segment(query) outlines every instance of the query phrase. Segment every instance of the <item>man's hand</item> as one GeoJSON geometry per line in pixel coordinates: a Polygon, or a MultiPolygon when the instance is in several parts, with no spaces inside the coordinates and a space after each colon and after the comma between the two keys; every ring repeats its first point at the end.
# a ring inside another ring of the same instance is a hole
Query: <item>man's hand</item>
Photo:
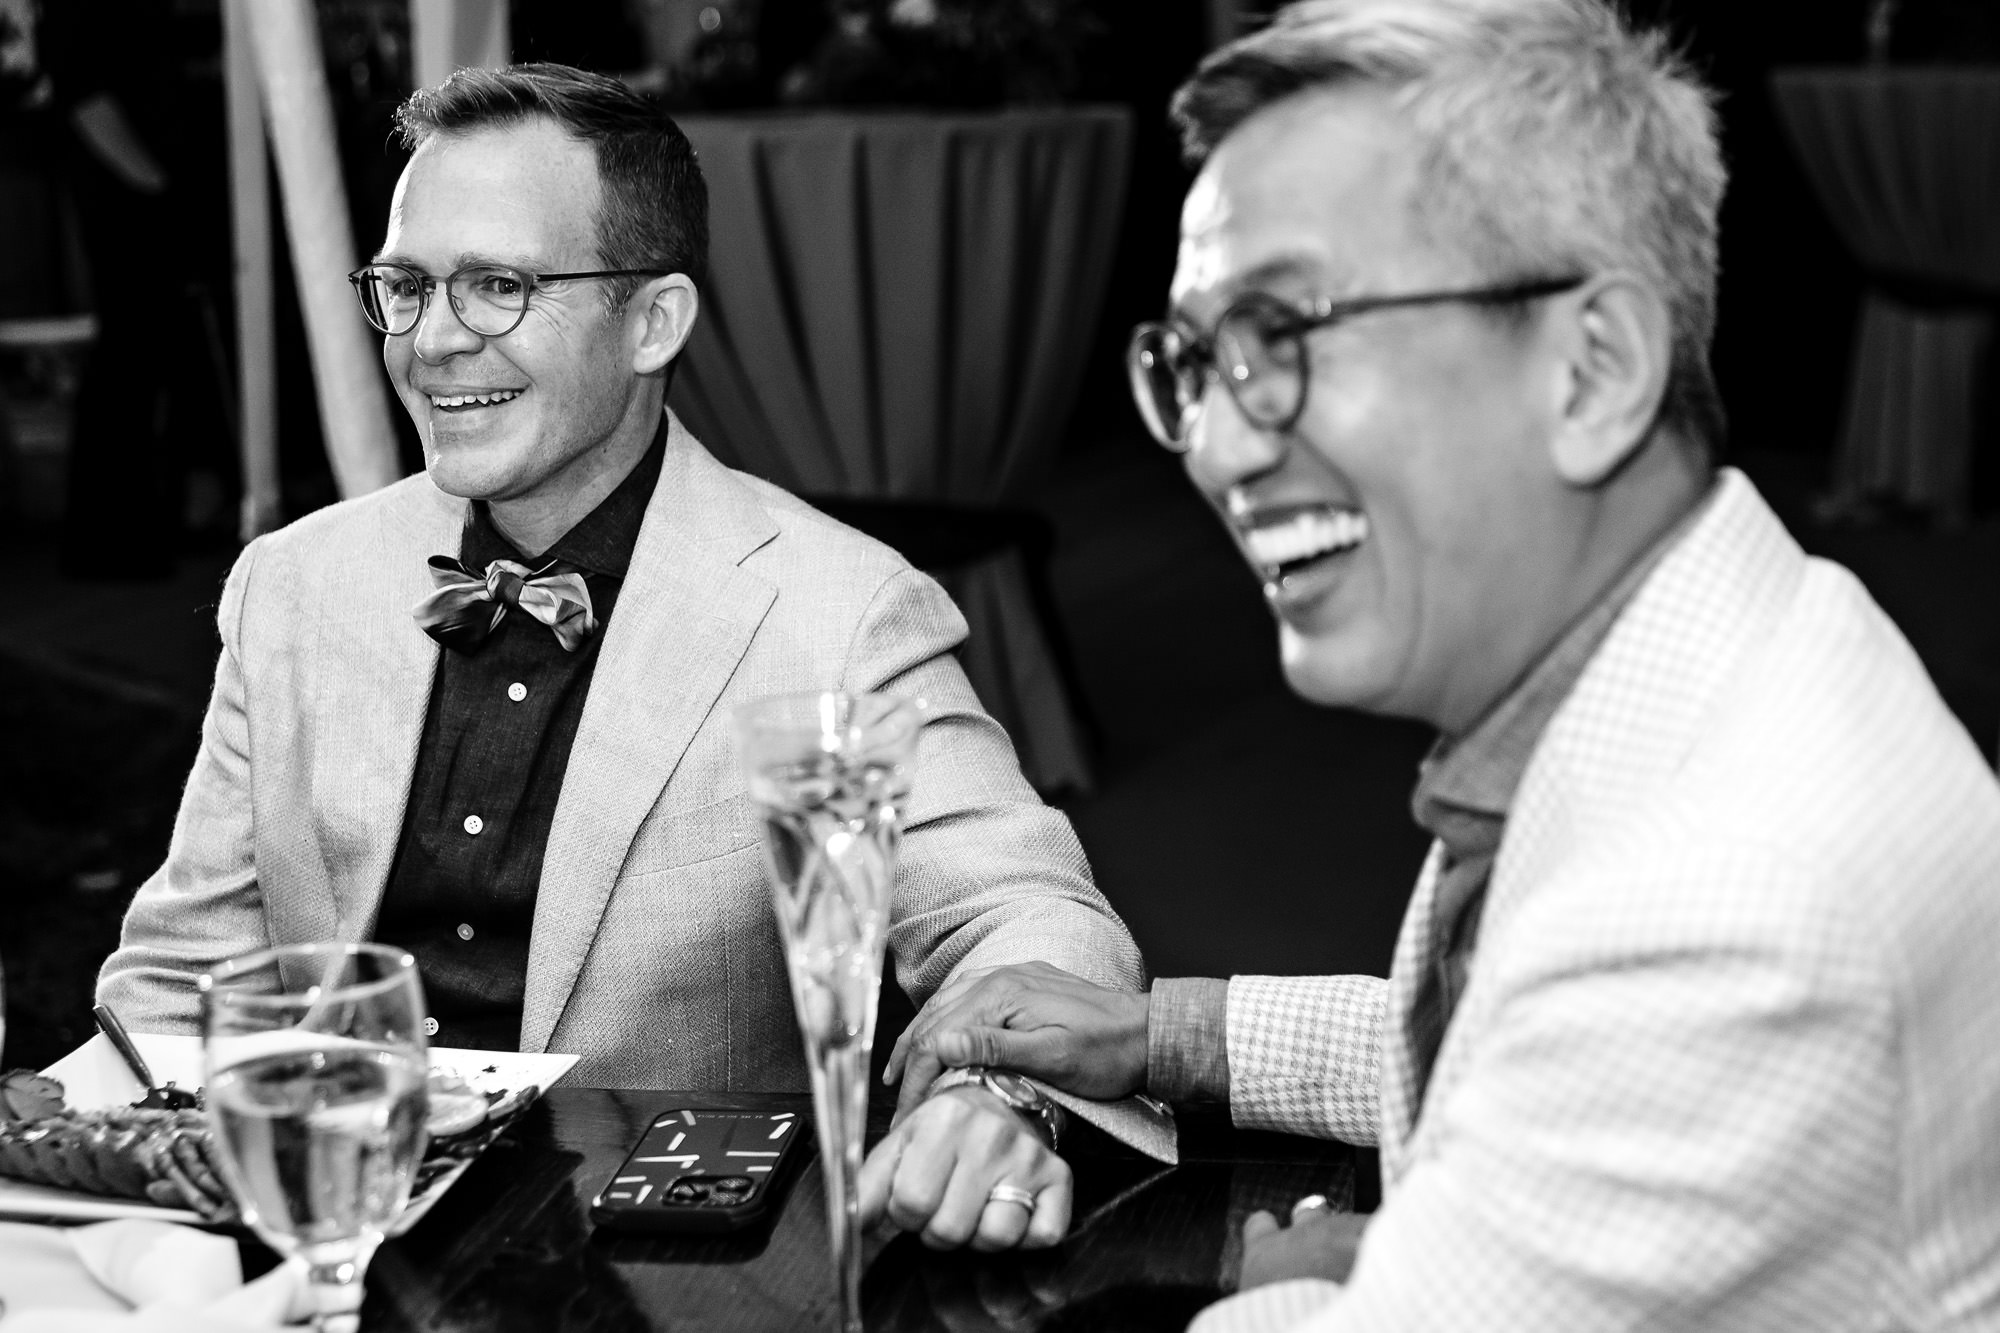
{"type": "Polygon", "coordinates": [[[899,1120],[922,1102],[932,1081],[947,1067],[989,1065],[1021,1072],[1079,1096],[1107,1101],[1142,1090],[1146,1079],[1148,994],[1106,989],[1043,962],[984,969],[958,977],[941,989],[899,1039],[886,1064],[885,1083],[902,1077],[897,1113],[899,1120]]]}
{"type": "Polygon", "coordinates": [[[867,1158],[857,1183],[862,1226],[873,1226],[885,1218],[903,1230],[919,1232],[923,1243],[938,1250],[967,1245],[982,1251],[1053,1246],[1069,1227],[1073,1183],[1068,1165],[1048,1149],[1020,1115],[984,1088],[964,1087],[942,1092],[900,1122],[867,1158]],[[991,1197],[995,1186],[1008,1185],[1034,1195],[1034,1205],[991,1197]]]}
{"type": "Polygon", "coordinates": [[[1260,1211],[1251,1214],[1244,1223],[1244,1245],[1239,1290],[1295,1278],[1317,1277],[1344,1283],[1350,1272],[1369,1216],[1361,1214],[1311,1211],[1299,1215],[1289,1226],[1282,1226],[1271,1213],[1260,1211]]]}

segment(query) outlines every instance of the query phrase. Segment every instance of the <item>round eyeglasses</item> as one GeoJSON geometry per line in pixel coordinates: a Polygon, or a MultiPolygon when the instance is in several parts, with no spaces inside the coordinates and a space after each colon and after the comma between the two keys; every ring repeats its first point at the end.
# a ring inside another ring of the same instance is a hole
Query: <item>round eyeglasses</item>
{"type": "Polygon", "coordinates": [[[421,322],[431,291],[443,285],[454,314],[465,328],[483,337],[500,337],[513,331],[524,320],[530,296],[541,286],[561,281],[629,276],[664,276],[668,270],[630,269],[538,274],[509,266],[488,264],[467,265],[441,280],[401,265],[380,263],[365,265],[348,275],[370,325],[389,337],[409,333],[421,322]]]}
{"type": "Polygon", "coordinates": [[[1341,300],[1322,299],[1303,309],[1267,292],[1251,292],[1232,302],[1206,337],[1178,319],[1138,325],[1129,344],[1125,363],[1138,410],[1156,441],[1174,453],[1186,453],[1210,383],[1220,381],[1250,425],[1281,434],[1296,425],[1305,408],[1309,381],[1309,357],[1304,341],[1307,334],[1346,319],[1380,310],[1450,303],[1507,304],[1558,294],[1579,287],[1587,278],[1574,276],[1489,287],[1341,300]]]}

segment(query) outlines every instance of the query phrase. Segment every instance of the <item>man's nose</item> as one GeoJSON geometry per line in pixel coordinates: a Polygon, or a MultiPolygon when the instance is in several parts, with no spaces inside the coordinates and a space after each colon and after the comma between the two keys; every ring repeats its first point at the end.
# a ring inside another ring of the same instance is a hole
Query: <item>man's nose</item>
{"type": "Polygon", "coordinates": [[[454,354],[478,350],[483,342],[482,338],[464,325],[450,305],[446,291],[440,286],[427,300],[416,327],[411,334],[415,341],[414,350],[419,360],[429,363],[439,362],[454,354]]]}
{"type": "Polygon", "coordinates": [[[1250,422],[1232,395],[1218,383],[1211,381],[1190,431],[1186,465],[1189,476],[1200,489],[1212,496],[1220,497],[1231,487],[1245,484],[1281,465],[1288,447],[1283,436],[1250,422]]]}

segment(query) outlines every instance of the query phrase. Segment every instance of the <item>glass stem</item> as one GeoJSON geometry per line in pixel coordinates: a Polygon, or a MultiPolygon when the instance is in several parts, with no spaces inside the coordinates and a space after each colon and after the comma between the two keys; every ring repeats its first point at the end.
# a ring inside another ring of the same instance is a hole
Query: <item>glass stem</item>
{"type": "Polygon", "coordinates": [[[837,1289],[842,1333],[862,1333],[860,1292],[861,1254],[857,1183],[863,1158],[870,1042],[865,1038],[819,1052],[813,1075],[815,1107],[827,1205],[829,1236],[837,1289]]]}
{"type": "Polygon", "coordinates": [[[359,1333],[359,1311],[363,1296],[361,1274],[364,1261],[347,1260],[322,1263],[309,1263],[307,1273],[312,1309],[312,1327],[319,1333],[359,1333]]]}

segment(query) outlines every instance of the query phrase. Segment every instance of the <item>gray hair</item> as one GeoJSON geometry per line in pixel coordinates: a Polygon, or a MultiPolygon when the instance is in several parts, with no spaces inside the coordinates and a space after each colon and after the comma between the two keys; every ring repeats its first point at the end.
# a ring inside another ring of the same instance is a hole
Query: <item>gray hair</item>
{"type": "Polygon", "coordinates": [[[1496,279],[1618,269],[1637,274],[1663,296],[1672,322],[1672,361],[1660,422],[1706,448],[1721,446],[1725,419],[1707,358],[1715,324],[1718,211],[1726,183],[1713,96],[1660,32],[1637,32],[1604,0],[1304,0],[1281,11],[1269,26],[1213,52],[1175,95],[1171,110],[1190,162],[1198,164],[1246,119],[1275,102],[1320,88],[1372,85],[1385,89],[1426,146],[1416,211],[1423,232],[1493,270],[1496,279]]]}

